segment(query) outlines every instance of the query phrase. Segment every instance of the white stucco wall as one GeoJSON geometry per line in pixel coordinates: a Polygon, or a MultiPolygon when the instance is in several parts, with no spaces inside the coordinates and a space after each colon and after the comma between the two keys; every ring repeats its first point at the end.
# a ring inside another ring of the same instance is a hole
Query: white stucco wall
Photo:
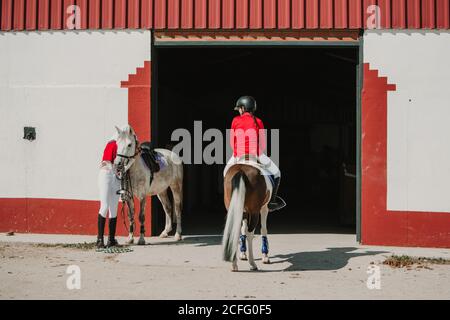
{"type": "Polygon", "coordinates": [[[450,32],[426,31],[366,31],[364,37],[364,62],[369,63],[372,69],[378,69],[381,76],[388,76],[388,83],[396,84],[398,90],[388,93],[387,183],[387,209],[405,211],[450,212],[450,32]]]}
{"type": "Polygon", "coordinates": [[[40,32],[0,33],[0,165],[1,171],[0,198],[45,198],[94,200],[98,199],[97,179],[98,167],[106,140],[113,134],[114,125],[126,124],[128,111],[127,89],[120,88],[120,81],[127,80],[130,73],[135,73],[137,67],[142,67],[145,60],[150,60],[151,37],[149,31],[100,31],[62,32],[40,32]],[[33,143],[23,139],[23,126],[36,126],[37,138],[33,143]]]}

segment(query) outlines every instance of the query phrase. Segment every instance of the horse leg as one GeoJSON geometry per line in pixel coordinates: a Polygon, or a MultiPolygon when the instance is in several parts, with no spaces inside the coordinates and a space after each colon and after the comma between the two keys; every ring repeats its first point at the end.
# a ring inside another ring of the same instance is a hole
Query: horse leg
{"type": "Polygon", "coordinates": [[[166,190],[165,191],[157,195],[159,199],[162,204],[166,217],[165,229],[164,229],[160,235],[161,238],[167,238],[169,233],[172,229],[172,206],[166,190]]]}
{"type": "Polygon", "coordinates": [[[247,252],[246,243],[247,239],[246,234],[246,220],[245,220],[244,220],[242,224],[240,239],[240,260],[246,261],[247,259],[246,250],[247,252]],[[244,222],[245,221],[245,224],[244,222]]]}
{"type": "Polygon", "coordinates": [[[140,245],[145,245],[145,210],[146,200],[145,195],[140,201],[139,221],[140,223],[140,236],[137,244],[140,245]]]}
{"type": "Polygon", "coordinates": [[[262,253],[262,262],[265,264],[270,264],[270,260],[268,255],[269,251],[269,246],[267,234],[267,225],[268,209],[266,205],[262,210],[261,213],[261,223],[262,253]]]}
{"type": "Polygon", "coordinates": [[[173,185],[175,186],[171,186],[171,188],[174,200],[174,209],[176,217],[176,225],[177,223],[176,229],[175,240],[178,241],[182,240],[182,235],[181,237],[182,232],[181,221],[182,196],[182,189],[180,185],[178,184],[173,185]]]}
{"type": "Polygon", "coordinates": [[[254,271],[258,270],[257,266],[254,260],[253,251],[253,245],[254,231],[252,232],[248,232],[248,229],[246,234],[248,239],[248,257],[250,266],[250,270],[254,271]]]}
{"type": "MultiPolygon", "coordinates": [[[[134,200],[132,199],[126,202],[128,205],[128,211],[129,225],[129,235],[126,243],[129,244],[133,244],[134,242],[134,238],[133,236],[135,224],[134,217],[134,209],[135,211],[134,204],[134,200]]],[[[125,205],[125,203],[122,204],[125,205]]]]}

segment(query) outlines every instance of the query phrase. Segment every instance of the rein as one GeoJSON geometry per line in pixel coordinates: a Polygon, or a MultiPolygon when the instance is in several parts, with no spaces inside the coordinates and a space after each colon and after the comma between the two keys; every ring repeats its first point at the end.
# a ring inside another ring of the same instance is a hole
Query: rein
{"type": "MultiPolygon", "coordinates": [[[[127,163],[122,166],[120,166],[118,172],[120,174],[115,176],[120,180],[121,184],[121,189],[117,191],[117,194],[120,194],[120,199],[122,203],[121,213],[123,220],[124,226],[128,232],[129,229],[126,223],[125,214],[125,206],[127,206],[129,212],[130,210],[129,201],[134,201],[133,191],[129,168],[126,171],[125,168],[128,164],[129,160],[127,163]]],[[[118,157],[123,158],[128,160],[133,159],[141,152],[141,148],[138,145],[137,139],[135,139],[136,148],[135,153],[131,156],[124,155],[120,154],[117,154],[118,157]]],[[[134,230],[131,231],[134,232],[134,230]]]]}

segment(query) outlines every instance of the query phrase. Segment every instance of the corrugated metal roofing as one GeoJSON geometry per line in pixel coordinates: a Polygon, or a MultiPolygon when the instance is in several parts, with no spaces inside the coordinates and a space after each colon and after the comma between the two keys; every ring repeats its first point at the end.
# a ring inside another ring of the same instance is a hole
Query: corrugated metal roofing
{"type": "Polygon", "coordinates": [[[286,29],[290,30],[301,29],[352,29],[367,28],[368,15],[367,10],[370,5],[378,5],[380,9],[381,28],[406,29],[450,29],[450,0],[1,0],[0,24],[3,31],[40,30],[52,30],[67,29],[66,22],[71,13],[67,11],[69,5],[77,5],[80,9],[80,29],[119,29],[194,30],[243,29],[251,30],[262,29],[286,29]]]}

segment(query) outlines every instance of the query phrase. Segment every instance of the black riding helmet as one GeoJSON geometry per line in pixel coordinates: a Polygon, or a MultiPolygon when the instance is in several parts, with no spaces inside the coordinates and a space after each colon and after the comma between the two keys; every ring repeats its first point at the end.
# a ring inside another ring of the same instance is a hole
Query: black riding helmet
{"type": "Polygon", "coordinates": [[[249,96],[241,96],[237,101],[234,110],[238,110],[240,108],[238,107],[243,107],[246,112],[254,113],[255,112],[257,108],[256,101],[253,97],[249,96]]]}

